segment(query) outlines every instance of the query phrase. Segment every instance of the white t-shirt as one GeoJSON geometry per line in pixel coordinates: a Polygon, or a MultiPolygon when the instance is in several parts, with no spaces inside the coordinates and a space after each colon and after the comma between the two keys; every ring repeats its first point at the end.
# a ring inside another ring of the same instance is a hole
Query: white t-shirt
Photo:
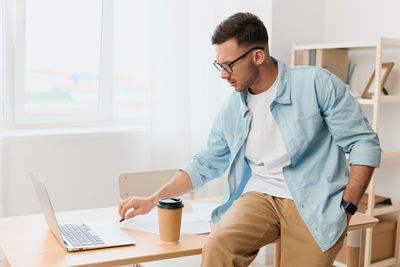
{"type": "Polygon", "coordinates": [[[252,175],[245,188],[243,194],[250,191],[254,191],[282,198],[293,199],[285,181],[283,175],[283,167],[290,164],[290,159],[284,146],[281,134],[270,110],[270,106],[276,94],[276,82],[264,92],[255,95],[248,93],[247,98],[247,104],[253,117],[250,126],[250,130],[246,141],[245,154],[252,171],[252,175]]]}

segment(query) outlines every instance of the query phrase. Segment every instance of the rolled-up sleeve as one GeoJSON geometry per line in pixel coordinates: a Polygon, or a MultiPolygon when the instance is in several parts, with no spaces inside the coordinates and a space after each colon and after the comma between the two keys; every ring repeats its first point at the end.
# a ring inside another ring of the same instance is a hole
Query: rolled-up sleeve
{"type": "Polygon", "coordinates": [[[324,90],[319,93],[319,99],[321,112],[336,144],[343,148],[344,152],[349,153],[349,164],[365,165],[373,167],[379,167],[381,159],[381,149],[378,137],[369,124],[362,112],[360,105],[356,99],[352,97],[347,88],[341,80],[333,75],[326,75],[324,90]]]}
{"type": "Polygon", "coordinates": [[[213,126],[209,135],[207,143],[200,152],[193,156],[192,160],[179,169],[189,174],[193,187],[193,191],[197,191],[201,186],[213,179],[222,175],[229,166],[230,149],[222,131],[222,125],[223,121],[221,111],[214,121],[213,126]]]}

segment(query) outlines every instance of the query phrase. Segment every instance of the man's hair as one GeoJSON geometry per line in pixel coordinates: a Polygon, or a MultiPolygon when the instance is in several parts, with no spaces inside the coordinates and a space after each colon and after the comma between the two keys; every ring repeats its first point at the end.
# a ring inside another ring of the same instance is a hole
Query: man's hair
{"type": "Polygon", "coordinates": [[[255,44],[260,45],[266,46],[268,43],[268,36],[266,28],[261,20],[257,16],[247,12],[239,12],[229,17],[220,23],[215,30],[213,35],[211,41],[213,45],[217,44],[221,44],[231,38],[237,38],[238,46],[255,44]]]}

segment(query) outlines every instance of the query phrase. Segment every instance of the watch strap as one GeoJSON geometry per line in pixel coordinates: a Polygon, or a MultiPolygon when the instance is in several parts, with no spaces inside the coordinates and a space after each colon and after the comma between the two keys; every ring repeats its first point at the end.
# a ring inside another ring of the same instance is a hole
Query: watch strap
{"type": "Polygon", "coordinates": [[[341,203],[346,211],[353,215],[354,215],[358,208],[358,207],[351,202],[345,201],[343,198],[341,203]]]}

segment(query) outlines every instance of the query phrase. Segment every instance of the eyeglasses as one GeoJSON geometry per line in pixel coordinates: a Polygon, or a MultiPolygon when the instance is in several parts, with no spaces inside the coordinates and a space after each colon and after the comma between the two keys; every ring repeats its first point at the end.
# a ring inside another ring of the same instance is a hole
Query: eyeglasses
{"type": "Polygon", "coordinates": [[[233,72],[232,68],[233,64],[237,62],[238,61],[243,58],[252,51],[256,49],[264,50],[264,47],[253,47],[241,56],[236,59],[230,63],[225,63],[221,64],[219,63],[215,60],[213,63],[215,67],[216,67],[218,71],[222,71],[222,69],[223,69],[230,74],[233,72]]]}

